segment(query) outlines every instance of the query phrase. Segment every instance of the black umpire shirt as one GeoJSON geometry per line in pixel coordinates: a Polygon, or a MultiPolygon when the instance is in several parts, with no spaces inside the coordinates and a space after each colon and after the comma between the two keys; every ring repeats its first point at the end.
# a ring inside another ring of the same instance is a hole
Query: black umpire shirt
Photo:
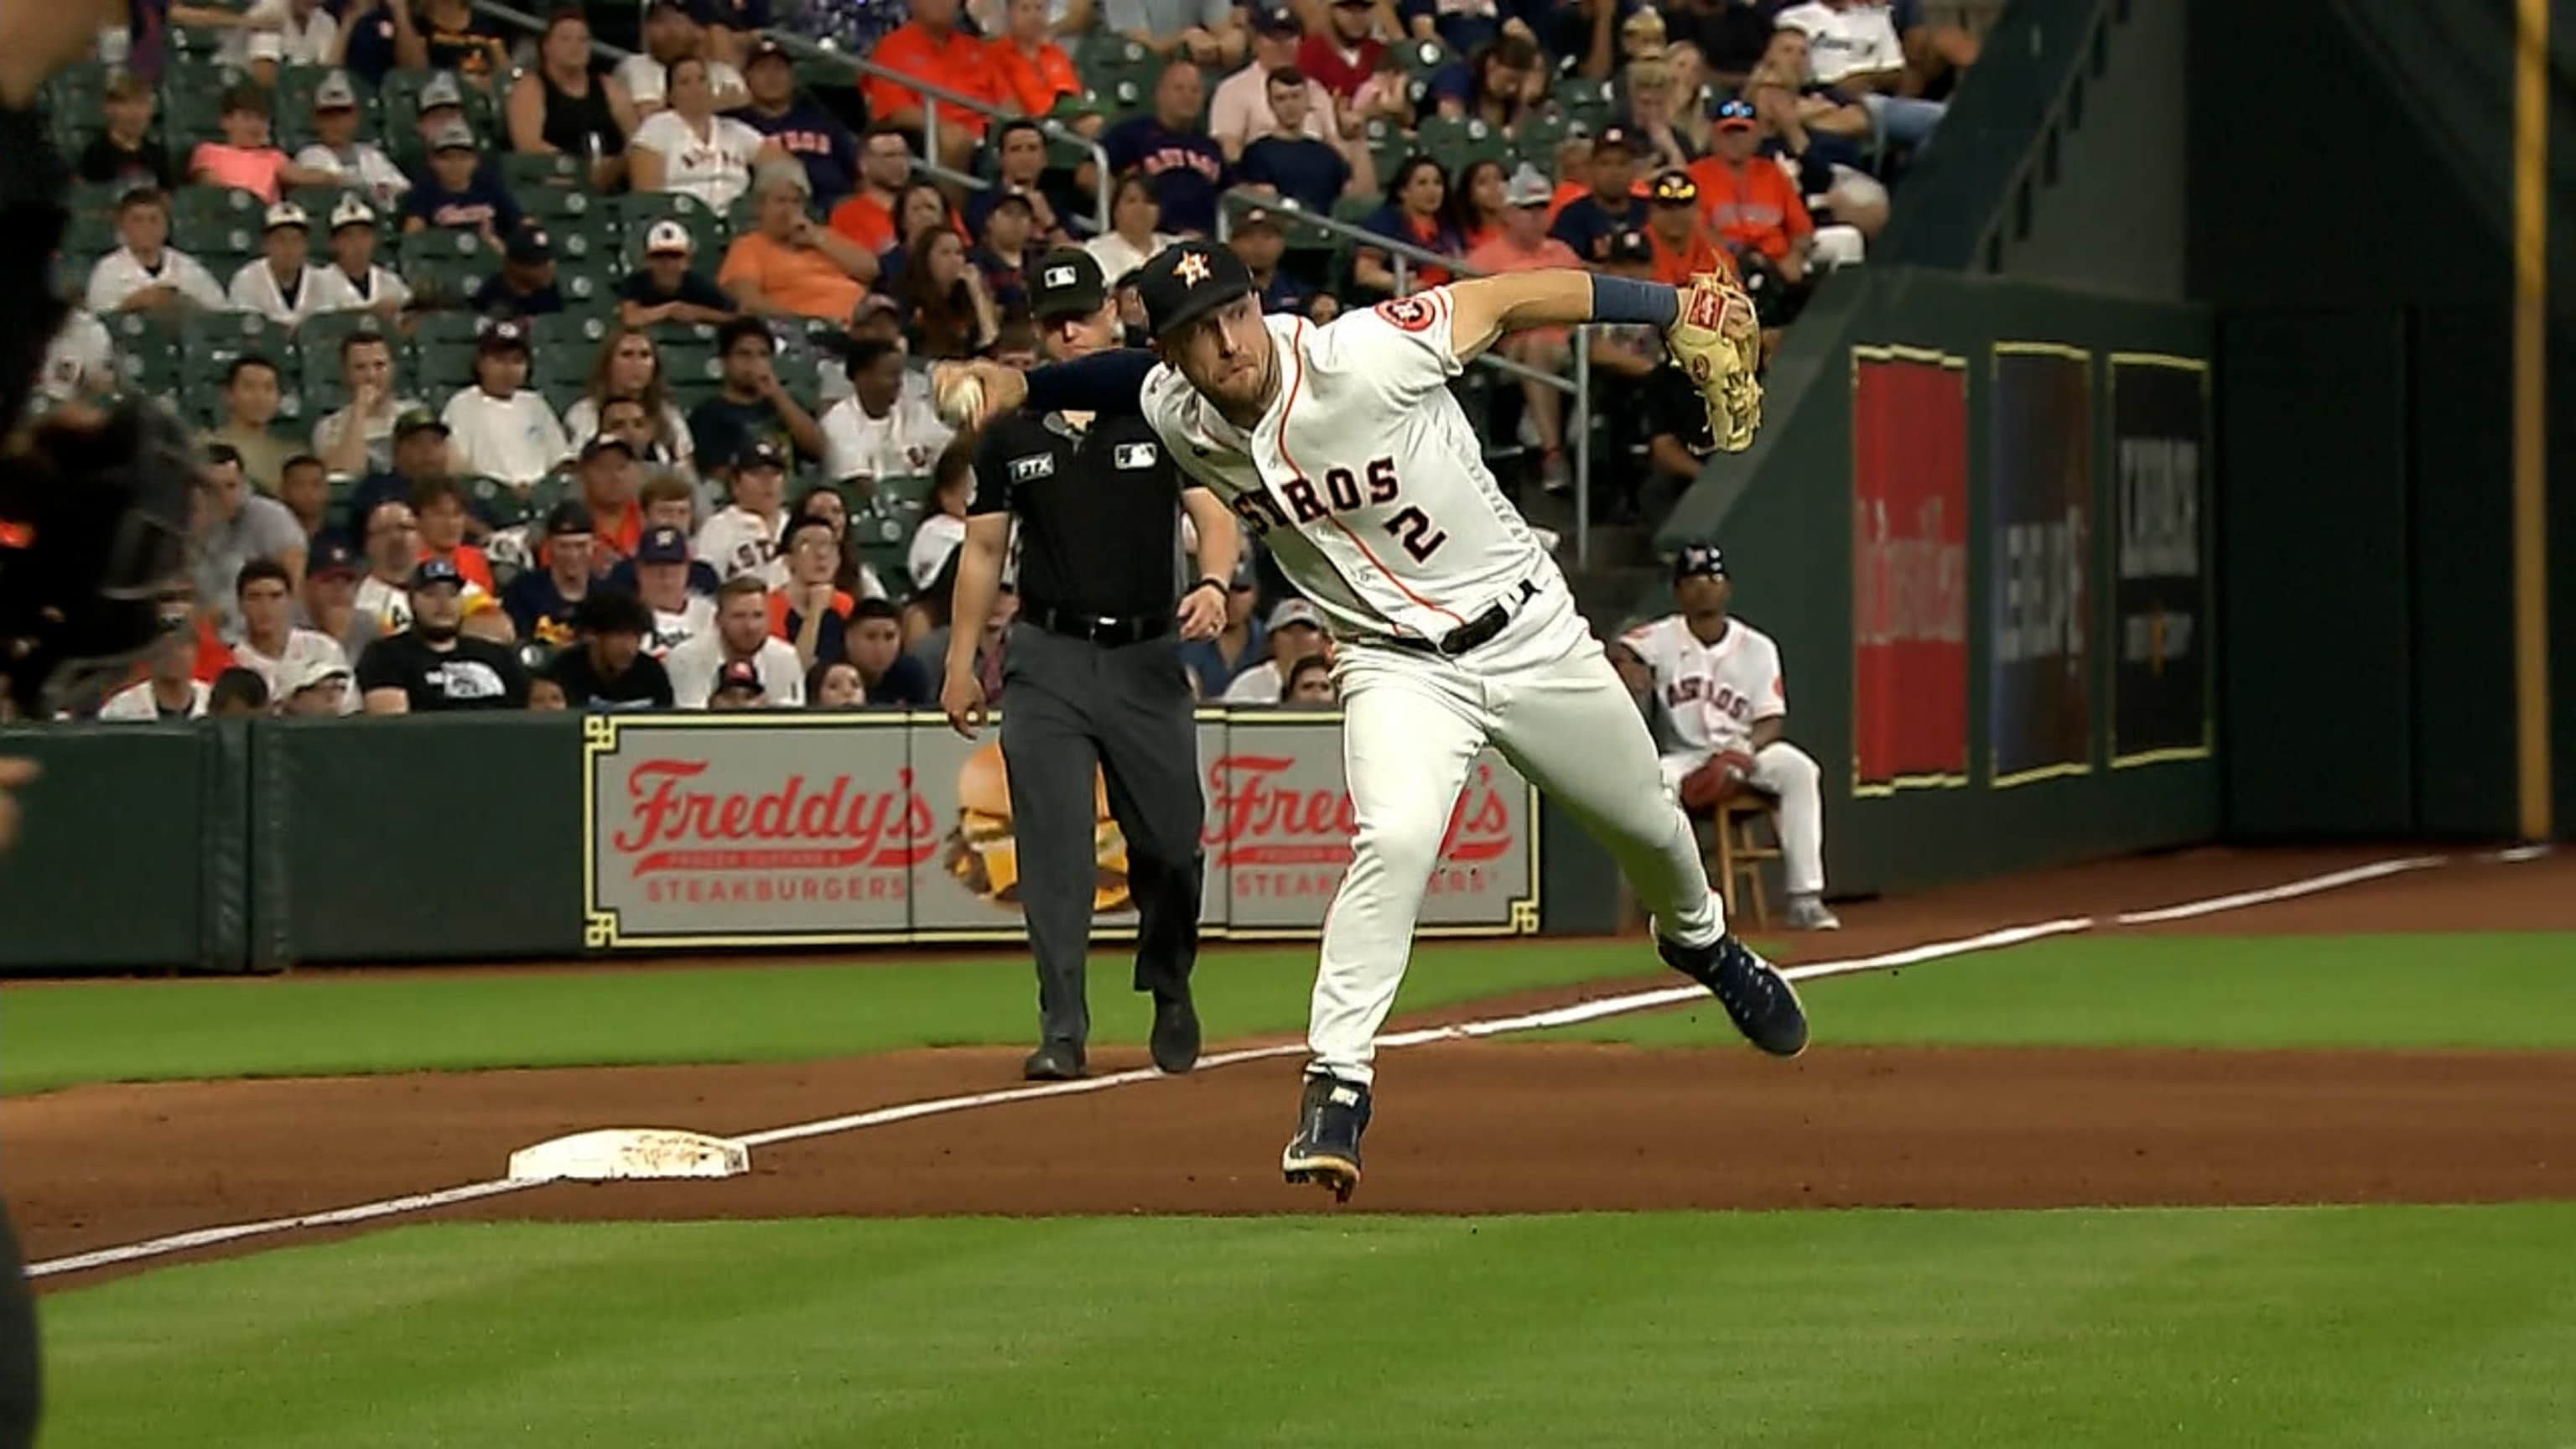
{"type": "Polygon", "coordinates": [[[1178,503],[1182,489],[1201,486],[1182,477],[1149,425],[1140,416],[1100,417],[1078,430],[1060,414],[1032,415],[1023,411],[998,418],[987,424],[977,450],[970,516],[1015,512],[1021,525],[1017,588],[1025,613],[1049,608],[1109,618],[1169,618],[1178,592],[1178,503]]]}

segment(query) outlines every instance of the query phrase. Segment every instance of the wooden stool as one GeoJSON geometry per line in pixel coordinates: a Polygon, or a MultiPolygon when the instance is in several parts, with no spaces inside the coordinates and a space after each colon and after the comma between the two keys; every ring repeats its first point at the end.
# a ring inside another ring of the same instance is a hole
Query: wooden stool
{"type": "Polygon", "coordinates": [[[1746,920],[1759,927],[1770,924],[1763,871],[1764,863],[1781,858],[1775,814],[1778,802],[1775,796],[1742,789],[1713,812],[1713,867],[1711,871],[1725,900],[1729,921],[1746,920]],[[1772,844],[1763,844],[1756,832],[1756,824],[1769,822],[1772,844]]]}

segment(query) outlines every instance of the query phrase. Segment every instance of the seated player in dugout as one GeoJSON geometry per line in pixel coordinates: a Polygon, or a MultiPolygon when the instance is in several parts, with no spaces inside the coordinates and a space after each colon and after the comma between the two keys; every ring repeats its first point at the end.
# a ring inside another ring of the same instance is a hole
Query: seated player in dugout
{"type": "Polygon", "coordinates": [[[1678,612],[1624,632],[1608,652],[1634,694],[1654,696],[1670,726],[1659,759],[1664,785],[1692,816],[1705,815],[1747,794],[1774,802],[1789,901],[1787,923],[1796,930],[1833,930],[1841,924],[1823,904],[1823,832],[1819,769],[1813,758],[1783,737],[1788,708],[1778,647],[1769,636],[1730,615],[1731,585],[1721,549],[1705,543],[1686,545],[1676,557],[1672,581],[1678,612]]]}

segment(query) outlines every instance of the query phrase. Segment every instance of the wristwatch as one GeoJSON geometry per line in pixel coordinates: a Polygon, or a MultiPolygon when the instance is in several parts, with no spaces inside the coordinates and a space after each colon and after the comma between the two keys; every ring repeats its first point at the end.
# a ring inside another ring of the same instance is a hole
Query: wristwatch
{"type": "Polygon", "coordinates": [[[1212,588],[1218,591],[1221,597],[1227,593],[1229,588],[1227,582],[1212,576],[1200,576],[1184,593],[1184,597],[1203,588],[1212,588]]]}

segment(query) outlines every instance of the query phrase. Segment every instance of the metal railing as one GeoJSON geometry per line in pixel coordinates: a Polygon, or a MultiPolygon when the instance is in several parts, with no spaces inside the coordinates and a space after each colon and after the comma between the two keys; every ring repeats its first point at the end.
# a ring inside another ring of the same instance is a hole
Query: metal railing
{"type": "MultiPolygon", "coordinates": [[[[1528,366],[1487,350],[1473,362],[1519,380],[1570,394],[1574,402],[1564,427],[1573,457],[1576,567],[1588,567],[1591,549],[1590,524],[1591,439],[1589,325],[1570,328],[1573,337],[1571,378],[1528,366]]],[[[1259,209],[1288,220],[1292,226],[1312,229],[1387,254],[1392,262],[1398,296],[1409,293],[1412,273],[1418,268],[1436,268],[1462,278],[1490,275],[1466,263],[1261,194],[1237,190],[1224,193],[1218,212],[1218,240],[1229,239],[1235,212],[1259,209]]]]}

